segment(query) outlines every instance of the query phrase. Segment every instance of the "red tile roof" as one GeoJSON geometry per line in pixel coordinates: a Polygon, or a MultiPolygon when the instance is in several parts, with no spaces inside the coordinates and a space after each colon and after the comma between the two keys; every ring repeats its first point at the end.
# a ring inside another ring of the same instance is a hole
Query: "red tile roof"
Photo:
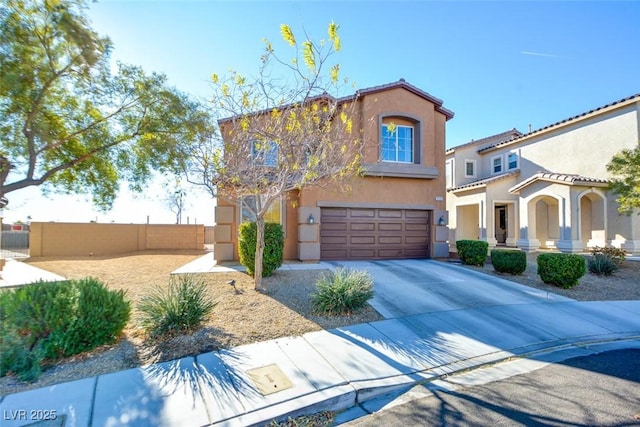
{"type": "Polygon", "coordinates": [[[485,178],[480,179],[454,188],[447,189],[448,192],[456,192],[464,190],[467,190],[478,187],[484,187],[488,184],[508,177],[520,175],[520,170],[515,169],[510,171],[500,174],[485,178]]]}
{"type": "Polygon", "coordinates": [[[609,184],[607,180],[599,178],[588,177],[576,174],[567,174],[548,172],[539,172],[521,182],[509,189],[509,192],[513,194],[518,192],[527,186],[537,181],[544,181],[564,184],[569,185],[583,185],[594,186],[592,185],[603,187],[609,184]]]}

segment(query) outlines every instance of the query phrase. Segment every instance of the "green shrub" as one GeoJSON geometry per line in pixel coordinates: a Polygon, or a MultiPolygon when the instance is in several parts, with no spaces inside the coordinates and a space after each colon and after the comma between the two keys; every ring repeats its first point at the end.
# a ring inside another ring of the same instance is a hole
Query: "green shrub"
{"type": "MultiPolygon", "coordinates": [[[[264,239],[263,268],[262,276],[265,277],[271,276],[274,271],[282,265],[284,244],[284,234],[282,226],[279,224],[267,222],[265,225],[264,239]]],[[[239,228],[239,256],[241,264],[245,266],[249,275],[254,276],[256,242],[257,240],[257,227],[255,222],[243,222],[239,228]]]]}
{"type": "Polygon", "coordinates": [[[456,245],[458,255],[463,264],[479,266],[483,266],[485,264],[488,254],[488,244],[486,241],[474,240],[457,240],[456,245]]]}
{"type": "Polygon", "coordinates": [[[44,359],[44,353],[38,345],[32,349],[27,344],[25,337],[21,336],[13,329],[3,329],[0,333],[0,376],[4,376],[9,373],[14,372],[20,380],[30,382],[34,381],[38,378],[42,371],[41,365],[44,359]]]}
{"type": "Polygon", "coordinates": [[[45,360],[69,356],[115,341],[124,329],[130,314],[130,302],[125,299],[124,291],[111,291],[103,284],[95,279],[88,279],[51,282],[39,282],[25,286],[0,294],[0,313],[2,342],[0,346],[1,374],[5,375],[9,372],[15,372],[20,378],[35,379],[39,373],[41,365],[45,360]]]}
{"type": "Polygon", "coordinates": [[[316,283],[316,292],[310,296],[316,312],[333,315],[347,314],[362,308],[373,295],[373,279],[369,273],[365,271],[361,271],[345,268],[337,268],[335,271],[321,276],[316,283]]]}
{"type": "Polygon", "coordinates": [[[601,253],[595,253],[587,262],[588,270],[592,273],[598,275],[603,275],[608,276],[612,274],[618,267],[615,261],[608,255],[601,253]]]}
{"type": "Polygon", "coordinates": [[[626,257],[626,252],[622,249],[609,246],[601,247],[596,246],[591,249],[591,255],[595,255],[599,254],[608,256],[614,262],[619,266],[623,263],[626,257]]]}
{"type": "Polygon", "coordinates": [[[578,279],[582,277],[586,272],[586,265],[585,260],[581,255],[558,253],[550,253],[548,254],[542,254],[537,257],[537,263],[538,273],[544,283],[550,284],[564,288],[570,288],[578,284],[578,279]]]}
{"type": "Polygon", "coordinates": [[[167,289],[156,289],[153,293],[142,298],[138,308],[141,312],[141,325],[151,336],[159,336],[192,330],[200,326],[210,315],[217,303],[211,300],[207,293],[207,286],[203,279],[190,275],[172,276],[167,289]]]}
{"type": "Polygon", "coordinates": [[[503,273],[509,273],[513,275],[520,275],[526,270],[527,264],[527,257],[525,252],[520,250],[493,249],[491,252],[491,261],[496,271],[503,273]]]}

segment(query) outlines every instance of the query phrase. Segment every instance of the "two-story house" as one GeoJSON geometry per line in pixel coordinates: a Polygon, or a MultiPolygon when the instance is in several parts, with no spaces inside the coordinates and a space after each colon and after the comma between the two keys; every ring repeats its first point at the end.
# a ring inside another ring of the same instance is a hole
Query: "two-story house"
{"type": "Polygon", "coordinates": [[[640,215],[619,214],[615,195],[607,190],[609,175],[605,167],[616,153],[626,148],[635,148],[640,142],[640,93],[525,134],[513,130],[451,148],[446,152],[447,206],[449,217],[449,237],[451,249],[455,249],[455,240],[474,239],[486,240],[491,246],[502,245],[530,250],[543,249],[555,249],[565,252],[581,252],[595,246],[613,245],[632,253],[640,253],[640,215]]]}
{"type": "MultiPolygon", "coordinates": [[[[446,122],[453,117],[453,113],[445,108],[442,101],[401,79],[394,83],[359,90],[356,94],[339,99],[338,103],[356,103],[354,122],[359,128],[359,137],[364,141],[363,158],[363,174],[355,179],[349,192],[340,192],[333,188],[311,187],[293,191],[279,203],[274,203],[266,219],[282,223],[285,233],[284,259],[308,261],[320,260],[425,258],[448,255],[447,234],[445,224],[445,183],[444,170],[446,122]]],[[[248,218],[242,206],[219,199],[215,211],[214,242],[214,258],[218,261],[238,260],[238,225],[248,218]]]]}

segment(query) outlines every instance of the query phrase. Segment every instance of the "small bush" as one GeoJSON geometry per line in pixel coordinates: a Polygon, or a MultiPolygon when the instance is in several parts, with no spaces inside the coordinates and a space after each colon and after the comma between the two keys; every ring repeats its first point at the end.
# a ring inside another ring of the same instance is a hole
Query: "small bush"
{"type": "Polygon", "coordinates": [[[125,299],[124,291],[112,291],[96,279],[88,279],[51,282],[39,282],[25,286],[0,294],[0,318],[1,324],[0,335],[0,376],[14,371],[22,380],[34,380],[39,375],[42,363],[49,359],[71,356],[115,341],[124,329],[130,314],[130,302],[125,299]]]}
{"type": "Polygon", "coordinates": [[[586,265],[585,260],[581,255],[558,253],[551,253],[547,254],[542,254],[537,257],[538,274],[543,282],[549,284],[564,288],[570,288],[578,284],[578,279],[582,277],[586,272],[586,265]]]}
{"type": "Polygon", "coordinates": [[[622,249],[609,246],[605,247],[600,247],[596,246],[591,249],[591,255],[595,256],[599,254],[608,256],[609,258],[619,266],[623,263],[626,257],[626,252],[622,249]]]}
{"type": "Polygon", "coordinates": [[[207,295],[207,285],[203,280],[191,275],[180,275],[171,278],[168,288],[164,289],[156,289],[154,293],[143,297],[138,308],[142,312],[140,324],[151,336],[159,336],[192,330],[200,326],[210,315],[217,303],[211,300],[207,295]]]}
{"type": "Polygon", "coordinates": [[[316,283],[317,291],[311,295],[312,304],[317,312],[326,314],[335,315],[347,314],[362,308],[373,295],[373,279],[369,273],[365,271],[361,271],[345,268],[339,268],[329,274],[322,275],[316,283]]]}
{"type": "Polygon", "coordinates": [[[458,255],[463,264],[479,266],[483,266],[485,264],[488,254],[488,242],[477,240],[457,240],[456,245],[458,255]]]}
{"type": "Polygon", "coordinates": [[[44,359],[44,355],[39,345],[32,349],[27,344],[25,337],[19,335],[18,332],[12,329],[8,329],[0,331],[0,376],[4,376],[9,373],[14,372],[20,380],[28,382],[34,381],[38,378],[42,371],[41,365],[44,359]]]}
{"type": "Polygon", "coordinates": [[[508,273],[514,275],[520,275],[526,270],[527,264],[527,257],[525,252],[520,250],[493,249],[491,252],[491,261],[496,271],[503,273],[508,273]]]}
{"type": "MultiPolygon", "coordinates": [[[[269,277],[278,268],[282,265],[284,244],[284,234],[282,225],[268,222],[265,225],[264,239],[263,268],[262,277],[269,277]]],[[[246,267],[249,275],[254,276],[255,259],[255,255],[257,236],[257,226],[255,222],[243,222],[239,228],[239,253],[240,263],[246,267]]]]}
{"type": "Polygon", "coordinates": [[[615,261],[608,255],[601,253],[596,253],[588,260],[587,264],[589,272],[598,275],[610,276],[618,267],[615,261]]]}

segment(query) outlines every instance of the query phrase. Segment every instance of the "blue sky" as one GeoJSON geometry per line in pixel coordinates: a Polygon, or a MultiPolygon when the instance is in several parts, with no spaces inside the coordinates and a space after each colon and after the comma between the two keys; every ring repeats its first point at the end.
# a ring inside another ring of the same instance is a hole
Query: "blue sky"
{"type": "MultiPolygon", "coordinates": [[[[174,87],[206,100],[212,93],[208,81],[213,71],[224,75],[230,67],[250,76],[257,69],[265,38],[279,42],[279,24],[288,23],[297,34],[304,30],[314,40],[326,37],[326,25],[332,21],[339,23],[343,49],[334,59],[341,64],[341,73],[362,88],[393,82],[401,78],[443,100],[445,106],[456,114],[447,124],[447,148],[515,128],[526,133],[530,125],[536,129],[640,92],[640,2],[578,2],[515,2],[350,1],[260,2],[238,1],[103,1],[89,5],[88,14],[96,31],[111,38],[114,44],[113,59],[142,66],[145,70],[165,73],[174,87]]],[[[124,221],[117,204],[115,211],[98,219],[124,221]]],[[[286,59],[293,53],[279,43],[275,46],[286,59]]],[[[122,210],[125,217],[133,202],[128,198],[122,210]]]]}

